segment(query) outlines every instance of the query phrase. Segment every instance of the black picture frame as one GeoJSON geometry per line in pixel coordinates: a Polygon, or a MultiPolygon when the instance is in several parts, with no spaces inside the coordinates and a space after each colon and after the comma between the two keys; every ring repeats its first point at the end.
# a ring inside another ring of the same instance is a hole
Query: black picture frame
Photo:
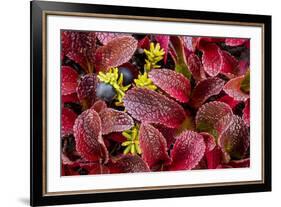
{"type": "Polygon", "coordinates": [[[31,165],[30,169],[31,173],[30,177],[31,181],[30,186],[30,205],[35,206],[84,203],[127,200],[161,198],[193,196],[256,192],[271,191],[271,98],[271,16],[210,12],[180,10],[130,7],[120,6],[111,6],[87,4],[31,1],[31,64],[31,86],[30,90],[31,94],[31,129],[31,146],[30,159],[31,165]],[[205,20],[219,23],[221,22],[252,23],[262,25],[264,32],[263,39],[264,45],[263,49],[264,61],[264,94],[263,99],[264,111],[263,130],[265,138],[264,141],[264,160],[263,173],[264,177],[263,182],[259,183],[213,186],[172,189],[148,190],[139,190],[124,192],[94,193],[76,193],[64,195],[45,195],[43,188],[44,186],[44,170],[43,166],[45,163],[44,154],[46,150],[42,136],[46,127],[45,117],[46,107],[46,75],[43,69],[45,51],[44,53],[43,46],[44,41],[43,34],[46,11],[51,12],[66,12],[71,16],[71,13],[81,13],[86,14],[93,13],[100,14],[119,15],[150,17],[155,17],[177,19],[182,19],[205,20]]]}

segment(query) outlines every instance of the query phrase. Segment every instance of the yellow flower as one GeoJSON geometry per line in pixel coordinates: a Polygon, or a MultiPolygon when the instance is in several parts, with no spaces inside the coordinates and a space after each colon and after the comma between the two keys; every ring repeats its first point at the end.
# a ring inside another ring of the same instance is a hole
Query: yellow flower
{"type": "Polygon", "coordinates": [[[112,85],[115,90],[117,95],[116,99],[118,100],[119,106],[121,102],[122,104],[122,100],[125,94],[125,91],[127,91],[131,85],[123,86],[123,74],[118,75],[118,68],[111,68],[107,73],[99,72],[98,76],[99,80],[105,83],[112,85]]]}
{"type": "Polygon", "coordinates": [[[148,72],[152,69],[156,68],[160,68],[161,66],[156,64],[162,60],[165,53],[164,49],[162,48],[161,50],[159,43],[157,43],[155,47],[154,43],[151,43],[150,45],[150,49],[148,50],[144,49],[144,51],[147,57],[147,59],[145,59],[145,63],[146,62],[144,66],[145,71],[149,71],[148,72]]]}
{"type": "Polygon", "coordinates": [[[143,72],[145,73],[142,75],[140,75],[142,74],[138,75],[138,79],[135,79],[134,81],[137,87],[140,88],[146,88],[151,90],[155,90],[158,88],[153,84],[152,80],[148,78],[148,76],[147,72],[143,72]]]}
{"type": "Polygon", "coordinates": [[[127,138],[127,141],[123,142],[122,145],[125,148],[123,152],[124,154],[128,154],[129,152],[134,155],[135,154],[141,154],[141,150],[139,144],[139,125],[135,125],[134,127],[128,130],[122,132],[122,135],[127,138]]]}

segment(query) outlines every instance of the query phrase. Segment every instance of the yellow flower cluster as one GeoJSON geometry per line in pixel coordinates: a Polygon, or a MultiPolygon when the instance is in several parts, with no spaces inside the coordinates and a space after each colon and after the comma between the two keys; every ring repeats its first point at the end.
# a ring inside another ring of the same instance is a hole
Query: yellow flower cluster
{"type": "Polygon", "coordinates": [[[123,74],[118,75],[118,68],[111,68],[108,72],[104,73],[103,72],[99,72],[98,76],[99,80],[105,83],[112,85],[115,90],[117,95],[117,99],[119,103],[121,103],[126,91],[129,89],[130,85],[130,84],[126,86],[123,86],[123,74]]]}
{"type": "Polygon", "coordinates": [[[128,130],[122,132],[122,135],[127,138],[127,141],[123,142],[122,145],[125,148],[123,153],[126,154],[130,153],[134,155],[135,154],[141,154],[141,150],[139,144],[139,125],[135,125],[134,127],[128,130]]]}
{"type": "Polygon", "coordinates": [[[147,72],[143,72],[145,73],[142,75],[140,75],[142,74],[138,75],[138,79],[135,79],[134,81],[137,87],[142,88],[146,88],[151,90],[155,90],[157,89],[156,85],[153,84],[152,80],[148,78],[148,76],[147,72]]]}
{"type": "Polygon", "coordinates": [[[145,71],[149,72],[150,71],[155,68],[160,68],[160,65],[157,65],[158,62],[162,60],[165,53],[164,49],[162,48],[161,50],[159,43],[157,43],[155,47],[154,43],[150,43],[150,49],[148,50],[144,49],[144,51],[147,57],[147,59],[145,59],[145,63],[144,67],[145,71]]]}

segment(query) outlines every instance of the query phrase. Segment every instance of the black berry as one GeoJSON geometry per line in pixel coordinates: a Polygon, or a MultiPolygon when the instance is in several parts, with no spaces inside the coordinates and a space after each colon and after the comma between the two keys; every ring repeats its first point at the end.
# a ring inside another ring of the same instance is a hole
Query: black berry
{"type": "Polygon", "coordinates": [[[100,82],[102,83],[99,83],[96,89],[96,96],[101,99],[107,102],[111,102],[115,97],[116,96],[116,92],[112,85],[106,83],[100,82]]]}
{"type": "Polygon", "coordinates": [[[134,78],[134,75],[130,69],[126,67],[119,67],[119,70],[118,68],[119,75],[122,74],[123,74],[123,84],[124,86],[128,85],[132,83],[134,78]]]}

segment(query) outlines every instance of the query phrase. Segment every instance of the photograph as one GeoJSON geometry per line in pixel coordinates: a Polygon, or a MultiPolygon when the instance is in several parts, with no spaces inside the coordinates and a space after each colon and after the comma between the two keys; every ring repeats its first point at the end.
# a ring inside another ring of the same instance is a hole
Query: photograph
{"type": "Polygon", "coordinates": [[[190,36],[155,34],[134,34],[110,32],[80,31],[74,30],[61,30],[61,66],[56,73],[61,76],[61,176],[123,173],[153,172],[187,170],[204,170],[234,168],[250,168],[250,43],[250,39],[244,38],[230,38],[202,36],[190,36]]]}
{"type": "Polygon", "coordinates": [[[30,204],[34,206],[41,205],[74,204],[82,203],[195,196],[271,191],[271,16],[263,15],[157,8],[58,2],[32,1],[31,6],[31,97],[30,204]]]}

